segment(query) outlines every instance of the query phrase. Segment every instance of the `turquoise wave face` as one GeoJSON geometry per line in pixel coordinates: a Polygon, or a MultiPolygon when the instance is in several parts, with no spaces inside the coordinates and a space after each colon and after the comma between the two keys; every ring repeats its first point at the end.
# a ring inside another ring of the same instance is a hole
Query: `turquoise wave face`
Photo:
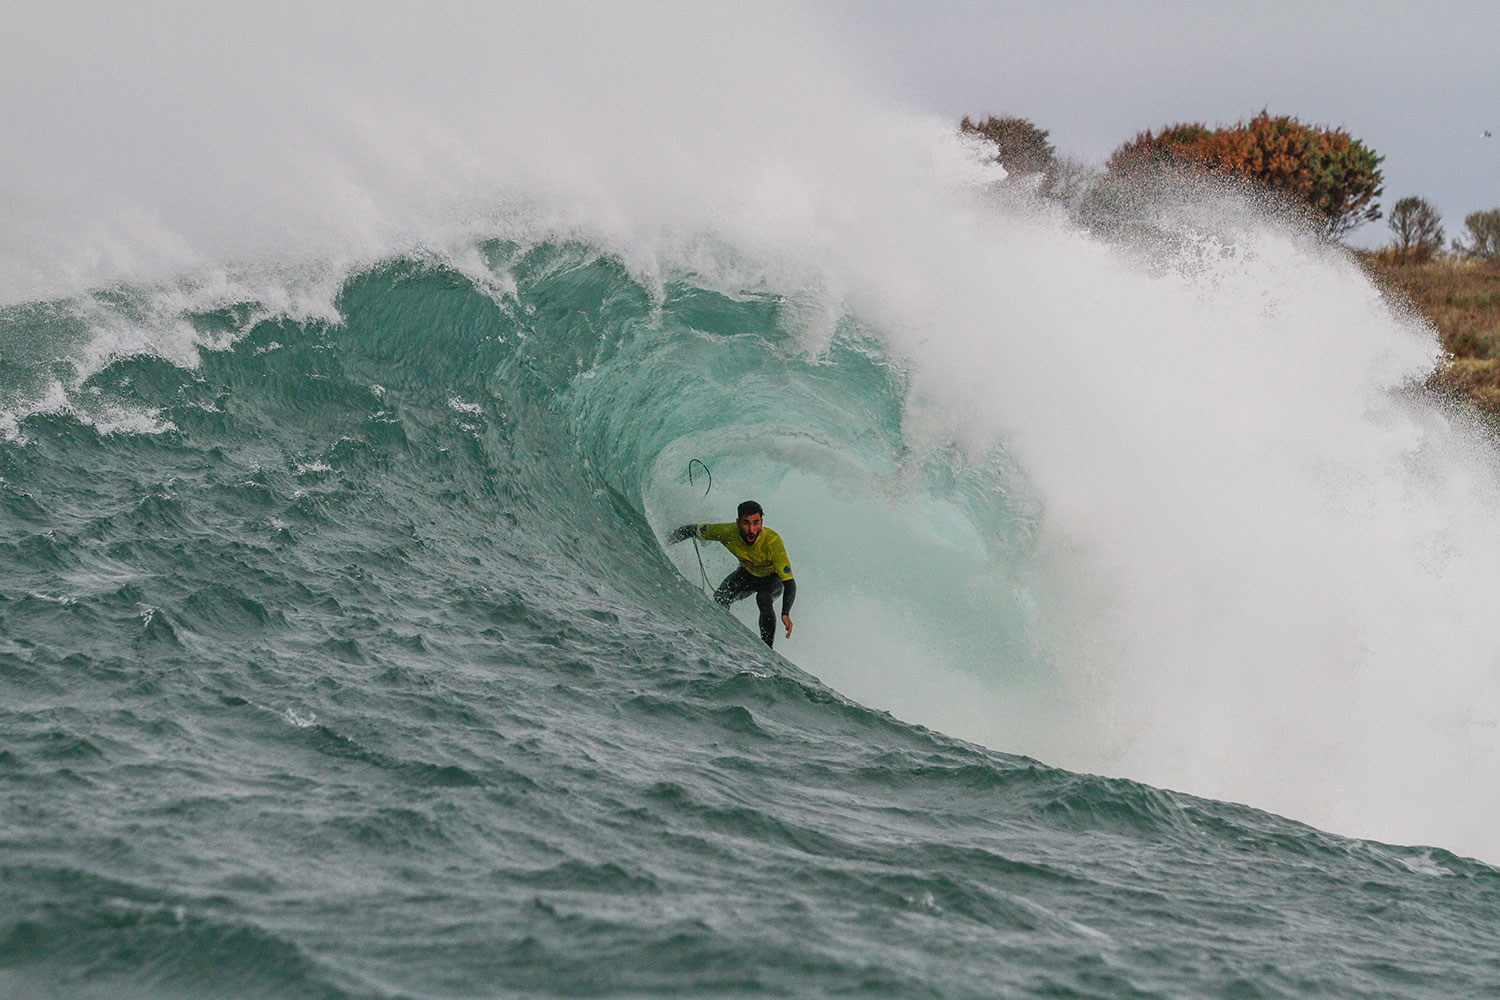
{"type": "Polygon", "coordinates": [[[1494,982],[1487,929],[1500,909],[1500,876],[1449,853],[1349,841],[1239,806],[1061,770],[964,743],[850,699],[863,685],[904,712],[984,710],[999,747],[1054,710],[1045,635],[1027,601],[1036,507],[1005,454],[961,457],[917,445],[904,421],[904,373],[852,319],[843,321],[816,355],[791,346],[792,304],[774,295],[728,295],[681,277],[652,290],[585,246],[483,247],[516,281],[504,296],[431,262],[396,261],[344,284],[337,322],[263,318],[256,302],[183,317],[197,349],[96,360],[98,331],[66,304],[5,314],[4,406],[13,419],[0,458],[0,991],[18,995],[395,996],[718,994],[796,996],[1484,995],[1494,982]],[[746,494],[761,499],[799,567],[798,631],[774,653],[704,597],[692,552],[659,541],[676,522],[725,518],[746,494]],[[713,469],[712,490],[686,476],[694,457],[713,469]],[[1010,694],[1012,718],[992,711],[996,689],[1010,694]]]}

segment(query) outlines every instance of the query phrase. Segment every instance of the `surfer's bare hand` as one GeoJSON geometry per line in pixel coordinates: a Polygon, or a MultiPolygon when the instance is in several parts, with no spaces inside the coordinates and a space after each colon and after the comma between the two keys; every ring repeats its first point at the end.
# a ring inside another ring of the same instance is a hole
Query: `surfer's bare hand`
{"type": "Polygon", "coordinates": [[[786,630],[786,637],[789,638],[792,632],[793,623],[789,616],[783,613],[781,620],[786,630]]]}

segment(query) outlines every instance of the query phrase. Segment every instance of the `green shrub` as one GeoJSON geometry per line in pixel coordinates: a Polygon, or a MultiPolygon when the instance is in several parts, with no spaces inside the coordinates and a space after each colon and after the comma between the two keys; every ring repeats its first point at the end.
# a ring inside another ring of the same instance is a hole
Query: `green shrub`
{"type": "Polygon", "coordinates": [[[1049,133],[1025,118],[989,116],[977,124],[965,115],[960,124],[961,131],[979,135],[993,142],[998,148],[998,161],[1011,174],[1037,173],[1050,174],[1056,165],[1055,149],[1048,141],[1049,133]]]}
{"type": "Polygon", "coordinates": [[[1143,132],[1117,149],[1107,163],[1112,172],[1127,174],[1148,168],[1170,167],[1238,177],[1287,195],[1306,206],[1321,229],[1329,236],[1340,236],[1367,221],[1378,219],[1381,214],[1376,200],[1382,192],[1381,157],[1340,129],[1309,126],[1287,116],[1272,117],[1265,110],[1247,122],[1216,130],[1197,123],[1170,125],[1159,133],[1143,132]]]}

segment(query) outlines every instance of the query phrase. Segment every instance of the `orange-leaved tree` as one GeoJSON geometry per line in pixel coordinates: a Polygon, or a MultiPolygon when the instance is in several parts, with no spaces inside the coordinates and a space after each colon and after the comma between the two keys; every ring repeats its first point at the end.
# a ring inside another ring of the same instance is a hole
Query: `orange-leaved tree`
{"type": "Polygon", "coordinates": [[[1200,124],[1181,124],[1165,127],[1160,133],[1144,132],[1115,150],[1107,164],[1112,172],[1127,174],[1148,167],[1176,167],[1243,178],[1288,196],[1305,205],[1326,234],[1336,237],[1382,215],[1376,200],[1382,192],[1381,157],[1340,128],[1308,126],[1289,116],[1271,116],[1265,110],[1249,121],[1214,130],[1200,124]]]}

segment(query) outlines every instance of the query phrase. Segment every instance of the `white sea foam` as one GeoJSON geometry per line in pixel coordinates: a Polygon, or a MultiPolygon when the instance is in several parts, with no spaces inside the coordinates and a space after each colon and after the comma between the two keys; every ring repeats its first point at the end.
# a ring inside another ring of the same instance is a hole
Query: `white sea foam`
{"type": "Polygon", "coordinates": [[[473,415],[482,415],[483,411],[483,407],[478,403],[468,402],[457,397],[453,397],[448,400],[448,407],[457,412],[473,415]]]}

